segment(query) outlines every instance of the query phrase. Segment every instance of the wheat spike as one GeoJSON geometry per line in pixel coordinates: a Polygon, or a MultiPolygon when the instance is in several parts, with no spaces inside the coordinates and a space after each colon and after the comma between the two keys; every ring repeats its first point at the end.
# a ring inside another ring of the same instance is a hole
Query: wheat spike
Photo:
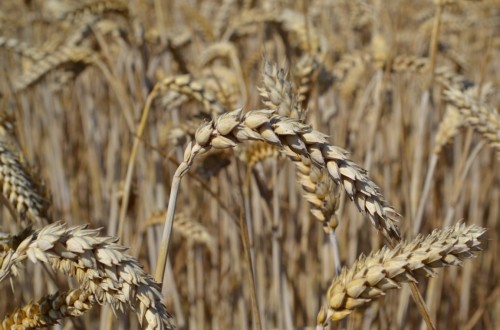
{"type": "Polygon", "coordinates": [[[268,62],[266,62],[264,66],[263,77],[263,83],[264,87],[258,89],[263,101],[264,105],[271,109],[275,110],[279,115],[286,116],[297,119],[301,117],[301,110],[293,98],[292,93],[292,84],[286,79],[287,74],[284,70],[268,62]]]}
{"type": "MultiPolygon", "coordinates": [[[[425,57],[420,57],[404,55],[401,55],[394,58],[390,64],[390,68],[392,72],[412,72],[420,74],[427,73],[430,69],[430,60],[425,57]]],[[[435,68],[435,81],[445,87],[452,87],[463,91],[474,85],[472,82],[463,76],[455,72],[450,68],[446,66],[439,66],[435,68]]]]}
{"type": "Polygon", "coordinates": [[[277,18],[281,28],[289,35],[288,42],[305,53],[314,54],[320,54],[325,47],[322,44],[322,38],[311,23],[311,20],[306,20],[303,14],[286,8],[277,18]]]}
{"type": "Polygon", "coordinates": [[[311,160],[304,156],[300,156],[300,160],[295,160],[299,182],[303,187],[305,198],[311,205],[311,212],[315,217],[317,219],[324,224],[325,229],[328,233],[329,228],[335,230],[338,225],[337,219],[333,217],[339,206],[339,197],[335,190],[334,183],[329,176],[328,171],[324,168],[320,168],[313,166],[311,160]]]}
{"type": "Polygon", "coordinates": [[[33,65],[32,69],[15,80],[14,86],[17,91],[22,91],[36,82],[52,70],[66,64],[82,64],[87,65],[93,63],[96,55],[95,51],[84,47],[70,47],[62,46],[52,54],[48,55],[38,62],[33,65]]]}
{"type": "Polygon", "coordinates": [[[92,294],[98,304],[109,303],[114,310],[122,310],[127,306],[136,311],[141,325],[146,318],[147,329],[172,329],[170,322],[171,317],[163,304],[159,286],[150,275],[146,274],[136,259],[123,253],[127,249],[116,243],[117,239],[112,237],[98,236],[98,230],[88,229],[86,225],[67,228],[64,224],[55,223],[33,232],[18,244],[14,244],[9,248],[4,247],[0,254],[0,281],[7,277],[18,264],[27,258],[35,263],[39,261],[50,264],[53,269],[74,277],[81,284],[81,289],[92,294]]]}
{"type": "Polygon", "coordinates": [[[294,161],[299,155],[310,159],[313,165],[319,168],[326,168],[330,177],[335,183],[343,186],[347,194],[361,212],[367,212],[374,226],[381,231],[390,240],[394,239],[399,240],[400,234],[394,218],[395,212],[382,196],[377,185],[367,176],[366,171],[347,158],[345,151],[328,143],[324,134],[314,130],[309,126],[294,119],[277,115],[274,110],[258,110],[250,111],[242,117],[240,109],[220,116],[216,121],[207,122],[201,125],[195,136],[195,144],[187,148],[185,155],[185,162],[189,168],[197,154],[203,153],[213,148],[218,149],[229,148],[249,140],[260,140],[279,147],[282,152],[294,161]]]}
{"type": "Polygon", "coordinates": [[[42,328],[55,325],[61,320],[70,317],[77,317],[82,315],[90,309],[95,302],[92,295],[87,291],[81,289],[78,289],[67,292],[59,292],[46,296],[35,302],[31,302],[21,308],[6,316],[0,324],[0,330],[14,329],[19,330],[42,328]]]}
{"type": "Polygon", "coordinates": [[[461,265],[462,260],[473,256],[473,252],[481,250],[480,245],[486,230],[476,225],[466,226],[461,222],[453,226],[440,230],[435,230],[426,237],[420,236],[409,242],[399,243],[393,250],[386,247],[366,257],[360,257],[351,268],[344,268],[339,276],[333,279],[332,283],[327,292],[327,318],[324,311],[319,314],[320,325],[326,325],[327,319],[339,320],[351,314],[355,309],[370,303],[374,299],[384,295],[386,291],[400,287],[400,283],[409,282],[416,282],[414,276],[421,275],[429,277],[436,275],[433,269],[453,265],[461,265]]]}
{"type": "Polygon", "coordinates": [[[354,89],[353,85],[357,84],[360,76],[364,71],[368,63],[369,63],[374,59],[370,54],[359,52],[355,53],[349,54],[344,55],[335,65],[332,71],[332,75],[335,83],[345,90],[343,94],[347,95],[354,89]]]}
{"type": "Polygon", "coordinates": [[[457,108],[452,105],[447,104],[446,109],[444,116],[439,125],[438,130],[435,137],[435,145],[433,150],[434,154],[439,154],[444,146],[457,134],[459,129],[463,126],[463,119],[459,112],[457,108]]]}
{"type": "Polygon", "coordinates": [[[471,97],[465,93],[453,87],[449,87],[444,93],[445,99],[459,110],[465,121],[469,124],[483,136],[496,151],[499,156],[500,154],[500,115],[496,109],[486,104],[479,104],[471,97]]]}
{"type": "Polygon", "coordinates": [[[169,90],[172,90],[192,98],[196,100],[202,104],[206,112],[215,116],[227,112],[225,107],[217,98],[214,93],[213,93],[206,88],[203,83],[197,81],[190,75],[186,74],[186,75],[167,77],[157,84],[157,88],[159,92],[165,92],[169,90]]]}
{"type": "Polygon", "coordinates": [[[249,143],[244,147],[239,156],[241,160],[245,162],[249,168],[253,168],[260,162],[268,158],[273,158],[279,156],[279,152],[276,147],[267,143],[259,141],[255,141],[257,142],[249,143]]]}
{"type": "Polygon", "coordinates": [[[295,76],[298,82],[296,87],[297,101],[301,103],[301,108],[304,109],[308,102],[312,89],[313,83],[313,79],[319,67],[319,64],[317,58],[308,54],[302,56],[298,63],[296,64],[295,69],[295,76]]]}
{"type": "Polygon", "coordinates": [[[0,48],[3,48],[21,55],[35,62],[41,60],[45,55],[45,53],[40,51],[34,47],[31,46],[26,43],[13,38],[8,38],[0,36],[0,48]]]}
{"type": "MultiPolygon", "coordinates": [[[[311,204],[311,213],[322,223],[327,233],[330,228],[335,229],[338,225],[337,218],[332,218],[338,207],[339,200],[337,195],[334,190],[334,183],[327,170],[323,168],[313,166],[311,160],[301,155],[294,157],[291,153],[289,156],[293,161],[296,166],[298,179],[303,188],[306,200],[311,204]]],[[[264,87],[259,90],[264,99],[264,104],[272,109],[277,110],[280,115],[295,118],[300,117],[302,113],[299,103],[301,98],[294,99],[291,90],[291,84],[286,80],[286,76],[283,70],[266,62],[264,73],[264,87]]]]}
{"type": "Polygon", "coordinates": [[[26,227],[26,221],[37,224],[39,226],[49,222],[47,215],[48,201],[44,199],[39,187],[33,179],[15,151],[11,142],[4,132],[0,132],[0,178],[1,192],[6,201],[11,205],[13,210],[15,210],[18,216],[18,220],[26,227]]]}
{"type": "Polygon", "coordinates": [[[117,0],[97,0],[95,1],[91,1],[83,2],[71,8],[59,15],[58,19],[62,21],[68,22],[72,22],[79,21],[87,17],[101,16],[105,13],[112,12],[119,13],[125,16],[129,16],[129,9],[127,4],[125,1],[117,0]]]}

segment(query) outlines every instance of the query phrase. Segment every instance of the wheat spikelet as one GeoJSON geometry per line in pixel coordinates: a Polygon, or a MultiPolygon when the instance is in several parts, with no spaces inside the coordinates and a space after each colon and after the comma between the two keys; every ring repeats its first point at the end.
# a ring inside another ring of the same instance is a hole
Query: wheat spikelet
{"type": "Polygon", "coordinates": [[[41,60],[34,64],[31,70],[16,79],[14,83],[14,86],[17,91],[22,91],[36,82],[51,71],[66,64],[80,64],[87,65],[95,62],[95,51],[84,47],[67,47],[63,46],[55,52],[45,57],[41,60]]]}
{"type": "Polygon", "coordinates": [[[309,126],[294,119],[274,114],[274,110],[258,110],[250,111],[242,117],[240,109],[220,116],[216,121],[207,122],[201,125],[195,136],[195,144],[186,149],[184,161],[189,169],[196,154],[205,153],[212,148],[219,149],[229,148],[249,140],[260,140],[279,147],[282,152],[293,160],[297,159],[297,156],[304,156],[312,161],[313,165],[320,168],[326,168],[330,177],[335,183],[343,186],[347,194],[361,212],[367,212],[374,226],[378,229],[390,240],[394,239],[399,240],[399,230],[393,217],[396,215],[393,209],[384,199],[380,193],[377,185],[367,176],[366,171],[347,158],[345,151],[328,143],[324,134],[315,131],[309,126]]]}
{"type": "Polygon", "coordinates": [[[7,277],[18,264],[27,258],[35,263],[39,261],[50,264],[53,269],[74,277],[81,284],[81,289],[92,294],[98,304],[109,303],[114,310],[122,310],[127,306],[136,311],[141,325],[145,317],[147,324],[147,329],[172,329],[169,319],[171,318],[162,302],[158,284],[154,281],[152,277],[146,274],[137,260],[123,253],[126,248],[116,243],[117,239],[110,237],[100,237],[98,230],[89,229],[85,226],[79,226],[68,228],[63,224],[55,223],[33,232],[18,244],[14,244],[8,249],[4,248],[1,254],[0,281],[7,277]]]}
{"type": "Polygon", "coordinates": [[[496,151],[499,156],[500,154],[500,116],[497,110],[490,106],[485,104],[479,104],[470,96],[455,88],[450,87],[443,93],[446,100],[459,110],[466,122],[476,129],[496,151]]]}
{"type": "Polygon", "coordinates": [[[3,320],[0,324],[0,330],[14,329],[18,330],[42,328],[55,325],[61,320],[70,317],[77,317],[82,315],[90,309],[95,302],[92,295],[87,291],[81,289],[77,289],[66,292],[59,292],[46,296],[35,302],[31,302],[10,314],[5,316],[3,320]]]}
{"type": "Polygon", "coordinates": [[[412,241],[399,243],[395,248],[391,249],[385,247],[367,257],[360,257],[351,268],[344,268],[339,276],[333,279],[332,283],[327,292],[327,299],[328,303],[327,312],[323,310],[318,317],[319,325],[326,325],[327,319],[339,320],[352,313],[355,309],[370,303],[374,299],[384,295],[386,291],[400,287],[400,283],[409,282],[416,282],[414,276],[421,275],[429,277],[436,275],[433,269],[453,265],[461,265],[462,260],[473,256],[473,252],[481,250],[480,245],[485,229],[475,225],[467,226],[460,223],[442,230],[435,230],[427,237],[419,236],[412,241]]]}

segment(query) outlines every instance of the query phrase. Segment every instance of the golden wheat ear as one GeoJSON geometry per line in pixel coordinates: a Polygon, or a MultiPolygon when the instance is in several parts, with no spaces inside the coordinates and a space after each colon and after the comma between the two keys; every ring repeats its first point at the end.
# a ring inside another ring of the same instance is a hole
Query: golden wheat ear
{"type": "Polygon", "coordinates": [[[345,191],[361,212],[366,212],[374,225],[378,229],[390,240],[400,241],[400,233],[395,218],[396,212],[385,200],[376,184],[367,176],[366,171],[347,158],[345,151],[332,145],[326,140],[326,136],[298,120],[274,114],[274,110],[258,110],[250,111],[242,116],[241,109],[220,116],[217,120],[202,124],[196,133],[194,144],[187,149],[185,155],[185,171],[191,166],[196,155],[206,152],[213,148],[218,149],[230,148],[250,140],[259,140],[276,146],[294,162],[302,155],[310,160],[313,166],[326,169],[330,178],[337,184],[343,186],[345,191]]]}
{"type": "Polygon", "coordinates": [[[349,268],[344,268],[339,276],[334,278],[327,292],[327,300],[328,304],[320,313],[318,317],[318,323],[321,327],[327,324],[328,319],[335,320],[343,319],[357,309],[367,305],[375,299],[384,295],[388,290],[400,288],[400,284],[406,282],[416,282],[415,277],[419,275],[428,277],[435,276],[434,269],[449,266],[456,266],[461,265],[463,260],[474,256],[474,252],[481,251],[481,246],[486,229],[475,225],[467,226],[461,222],[453,226],[440,230],[435,230],[427,237],[419,236],[410,242],[400,242],[393,250],[386,247],[366,257],[361,257],[349,268]]]}
{"type": "Polygon", "coordinates": [[[116,238],[104,236],[99,236],[99,231],[82,226],[69,227],[60,223],[54,223],[43,228],[32,232],[18,244],[4,245],[0,251],[0,281],[13,273],[22,261],[28,259],[34,263],[40,262],[47,263],[55,270],[75,278],[79,283],[82,290],[89,294],[88,298],[100,304],[109,304],[114,311],[122,311],[126,309],[134,310],[141,324],[145,323],[146,329],[173,329],[171,322],[171,317],[162,301],[159,284],[149,275],[144,270],[136,259],[124,253],[127,248],[116,243],[116,238]]]}
{"type": "Polygon", "coordinates": [[[11,123],[4,113],[0,113],[0,189],[1,195],[23,228],[33,224],[40,226],[44,225],[50,222],[47,212],[50,202],[44,197],[44,193],[41,187],[34,179],[25,163],[22,159],[21,155],[12,136],[11,123]]]}

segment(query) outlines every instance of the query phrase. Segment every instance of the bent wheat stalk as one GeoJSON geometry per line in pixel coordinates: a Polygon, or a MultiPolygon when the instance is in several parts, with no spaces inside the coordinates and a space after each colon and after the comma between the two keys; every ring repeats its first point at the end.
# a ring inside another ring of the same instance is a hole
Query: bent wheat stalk
{"type": "Polygon", "coordinates": [[[366,257],[362,256],[349,268],[344,268],[339,276],[333,279],[332,283],[327,293],[328,306],[322,308],[318,316],[318,329],[322,329],[327,325],[328,319],[336,321],[344,318],[350,314],[356,309],[365,306],[375,299],[384,295],[388,290],[400,288],[400,283],[409,282],[416,282],[414,276],[421,275],[428,277],[435,276],[434,268],[461,265],[463,259],[474,257],[473,252],[481,250],[481,242],[486,229],[475,225],[467,226],[461,222],[453,226],[440,230],[435,230],[426,237],[420,236],[409,242],[400,242],[393,250],[386,247],[366,257]]]}
{"type": "Polygon", "coordinates": [[[253,110],[242,116],[242,108],[222,115],[218,119],[203,123],[196,132],[195,141],[187,146],[184,156],[184,160],[177,170],[172,183],[166,222],[157,265],[156,280],[162,279],[167,256],[175,209],[175,204],[181,177],[188,171],[197,155],[207,152],[212,148],[221,149],[234,147],[239,143],[254,140],[263,141],[278,147],[280,151],[294,161],[299,156],[303,156],[311,160],[313,166],[327,169],[328,174],[335,183],[344,187],[345,192],[356,205],[360,211],[368,214],[373,225],[385,235],[389,241],[399,241],[400,237],[399,229],[394,218],[397,214],[394,210],[385,200],[381,194],[377,185],[367,176],[366,171],[347,158],[345,151],[328,143],[324,134],[314,130],[309,126],[295,119],[276,115],[274,110],[253,110]]]}

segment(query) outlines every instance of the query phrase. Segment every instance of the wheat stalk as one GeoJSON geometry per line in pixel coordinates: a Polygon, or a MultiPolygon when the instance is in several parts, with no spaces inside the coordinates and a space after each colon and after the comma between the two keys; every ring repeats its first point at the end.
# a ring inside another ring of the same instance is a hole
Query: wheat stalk
{"type": "Polygon", "coordinates": [[[355,309],[365,306],[375,299],[384,295],[387,290],[400,288],[400,283],[409,282],[416,282],[414,276],[419,275],[428,276],[435,276],[434,269],[451,265],[455,266],[461,265],[462,260],[473,256],[473,252],[481,250],[480,246],[486,229],[475,225],[467,226],[461,222],[453,226],[440,230],[435,230],[426,237],[420,236],[409,242],[400,242],[393,250],[386,247],[366,257],[362,256],[349,268],[344,268],[339,276],[333,279],[332,283],[328,290],[327,295],[328,306],[321,311],[318,320],[319,329],[326,325],[328,319],[339,320],[351,314],[355,309]]]}

